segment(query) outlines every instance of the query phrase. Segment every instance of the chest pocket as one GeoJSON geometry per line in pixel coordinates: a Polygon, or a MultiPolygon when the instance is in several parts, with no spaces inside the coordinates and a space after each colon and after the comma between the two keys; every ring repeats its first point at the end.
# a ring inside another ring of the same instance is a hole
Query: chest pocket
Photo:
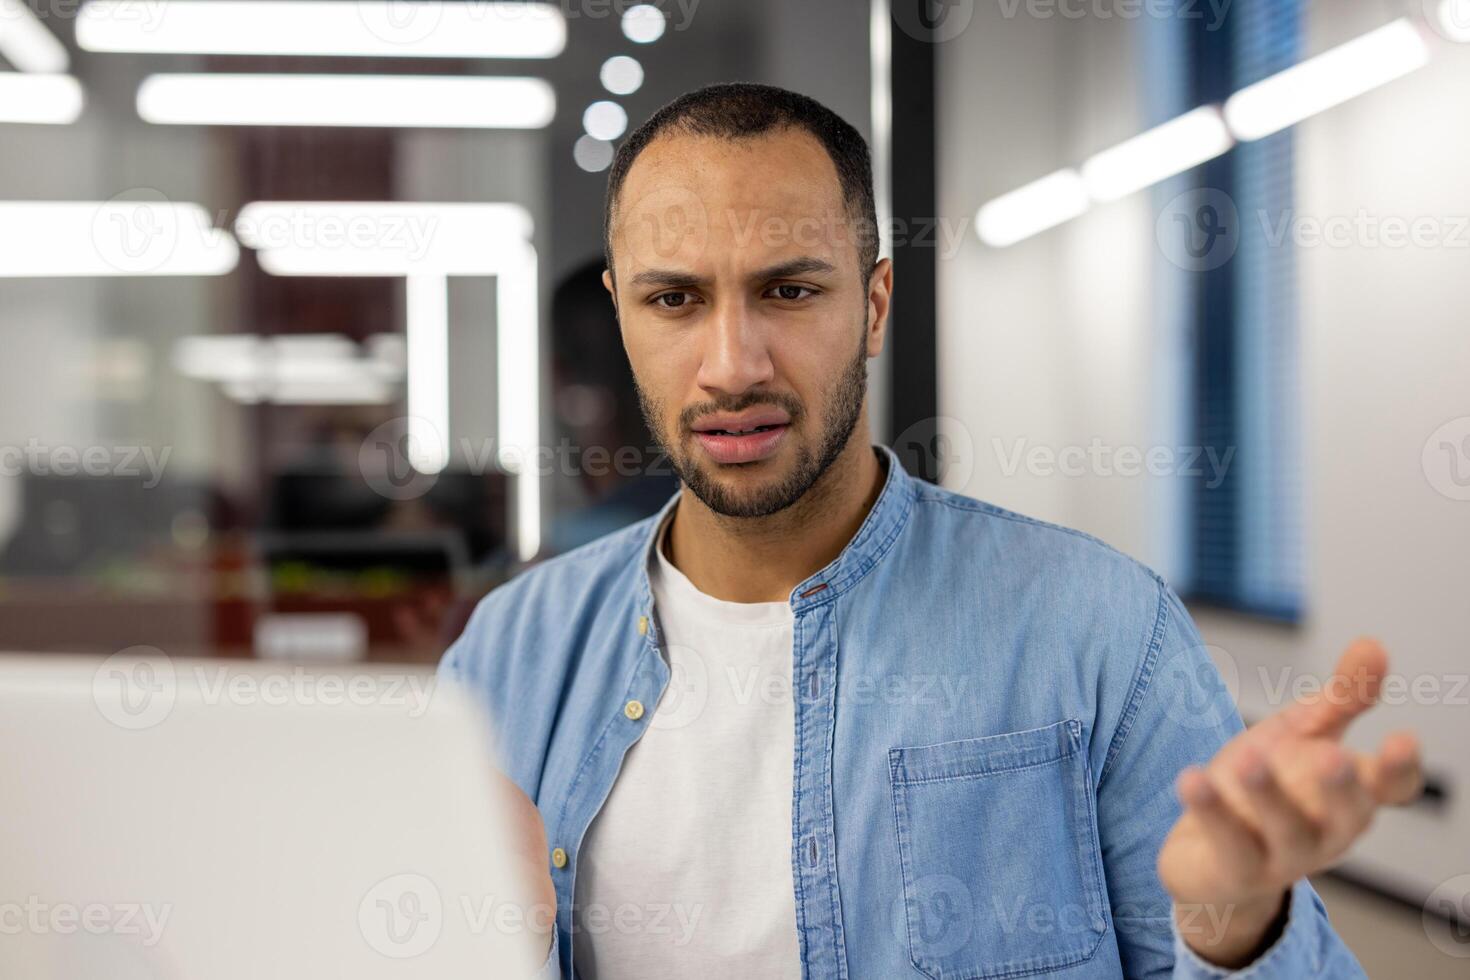
{"type": "Polygon", "coordinates": [[[1044,973],[1086,961],[1095,953],[1108,928],[1090,774],[1079,721],[1067,720],[1041,729],[889,751],[889,772],[904,890],[904,907],[911,964],[933,980],[974,980],[1044,973]]]}

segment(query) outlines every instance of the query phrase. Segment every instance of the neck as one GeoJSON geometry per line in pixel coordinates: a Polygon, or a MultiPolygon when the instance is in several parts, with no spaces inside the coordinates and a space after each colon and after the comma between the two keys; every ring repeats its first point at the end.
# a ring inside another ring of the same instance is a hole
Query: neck
{"type": "Polygon", "coordinates": [[[868,441],[866,410],[839,457],[796,503],[778,513],[758,518],[735,518],[715,513],[685,487],[681,493],[668,536],[668,558],[702,593],[731,602],[785,602],[796,586],[835,559],[856,534],[881,491],[885,474],[868,441]]]}

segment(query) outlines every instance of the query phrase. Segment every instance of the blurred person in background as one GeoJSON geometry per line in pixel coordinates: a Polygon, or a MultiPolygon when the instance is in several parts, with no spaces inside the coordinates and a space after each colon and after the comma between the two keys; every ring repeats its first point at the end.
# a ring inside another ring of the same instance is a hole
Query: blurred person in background
{"type": "Polygon", "coordinates": [[[575,473],[585,502],[568,512],[557,514],[547,534],[550,555],[566,552],[658,512],[677,488],[677,481],[649,432],[639,405],[633,375],[620,338],[616,311],[602,282],[603,260],[588,261],[564,279],[554,291],[551,310],[553,407],[559,432],[569,439],[575,473]]]}

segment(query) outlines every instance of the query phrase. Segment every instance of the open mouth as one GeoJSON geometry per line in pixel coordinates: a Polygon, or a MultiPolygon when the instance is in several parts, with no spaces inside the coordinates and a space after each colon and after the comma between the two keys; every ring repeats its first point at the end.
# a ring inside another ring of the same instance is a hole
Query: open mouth
{"type": "Polygon", "coordinates": [[[761,425],[751,428],[738,430],[720,429],[710,429],[700,430],[705,434],[728,436],[738,436],[771,431],[785,427],[785,424],[771,424],[769,425],[761,425]]]}
{"type": "Polygon", "coordinates": [[[766,412],[746,418],[713,418],[695,428],[694,435],[708,457],[718,464],[735,465],[754,463],[770,458],[776,454],[790,427],[790,420],[780,413],[766,412]]]}

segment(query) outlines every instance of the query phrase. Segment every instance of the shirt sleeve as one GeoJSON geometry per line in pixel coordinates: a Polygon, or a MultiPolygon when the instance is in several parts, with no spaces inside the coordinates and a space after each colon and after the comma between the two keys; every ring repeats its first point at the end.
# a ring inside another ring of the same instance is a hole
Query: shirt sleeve
{"type": "Polygon", "coordinates": [[[1295,977],[1367,978],[1360,966],[1331,928],[1323,904],[1308,882],[1301,880],[1294,885],[1291,893],[1286,927],[1275,943],[1252,964],[1240,971],[1229,971],[1208,963],[1195,954],[1175,930],[1175,951],[1176,963],[1173,976],[1177,980],[1221,980],[1225,978],[1249,978],[1253,980],[1272,980],[1295,977]]]}
{"type": "MultiPolygon", "coordinates": [[[[1158,612],[1121,718],[1113,734],[1098,781],[1097,816],[1110,906],[1125,976],[1145,980],[1216,980],[1227,977],[1273,980],[1361,978],[1366,975],[1331,926],[1319,897],[1304,879],[1291,889],[1285,927],[1275,943],[1248,967],[1234,972],[1210,965],[1189,949],[1178,932],[1170,899],[1157,875],[1157,858],[1164,840],[1183,811],[1174,789],[1177,774],[1190,764],[1203,764],[1243,728],[1230,691],[1178,597],[1161,584],[1158,612]]],[[[1226,924],[1203,910],[1191,928],[1220,930],[1226,924]]]]}

